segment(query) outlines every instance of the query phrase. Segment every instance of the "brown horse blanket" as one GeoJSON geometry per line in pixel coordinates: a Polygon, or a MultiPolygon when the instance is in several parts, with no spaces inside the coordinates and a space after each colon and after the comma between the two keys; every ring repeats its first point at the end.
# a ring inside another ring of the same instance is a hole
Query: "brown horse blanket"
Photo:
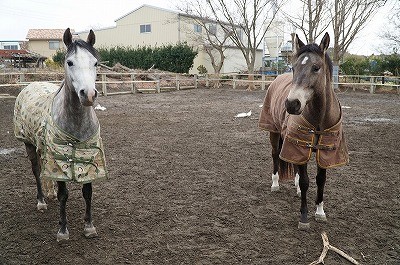
{"type": "Polygon", "coordinates": [[[57,181],[73,181],[81,183],[86,183],[107,177],[106,166],[102,140],[100,136],[100,125],[96,134],[89,139],[82,142],[65,132],[54,123],[51,114],[53,99],[59,88],[54,84],[42,82],[37,82],[29,85],[20,92],[16,99],[14,111],[14,134],[18,140],[35,145],[41,157],[41,177],[44,178],[57,181]]]}
{"type": "Polygon", "coordinates": [[[301,115],[291,115],[286,112],[285,101],[292,85],[292,74],[285,74],[277,77],[269,87],[265,97],[263,107],[259,119],[259,128],[272,132],[280,133],[283,141],[280,158],[285,161],[294,164],[299,165],[307,163],[310,159],[313,151],[316,151],[316,160],[319,166],[325,169],[346,164],[348,161],[348,153],[342,126],[342,116],[337,124],[323,131],[319,131],[312,125],[301,115]]]}

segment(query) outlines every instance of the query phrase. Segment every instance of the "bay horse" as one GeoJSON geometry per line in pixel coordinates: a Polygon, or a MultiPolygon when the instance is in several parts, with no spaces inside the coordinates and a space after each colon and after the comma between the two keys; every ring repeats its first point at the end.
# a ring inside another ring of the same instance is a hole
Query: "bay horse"
{"type": "Polygon", "coordinates": [[[279,179],[290,179],[295,178],[295,184],[301,197],[300,220],[298,227],[301,230],[309,229],[307,201],[307,193],[309,186],[309,178],[307,172],[307,165],[314,151],[317,164],[317,173],[316,178],[317,190],[315,220],[320,221],[326,221],[326,215],[323,208],[323,196],[326,179],[326,169],[343,165],[348,162],[348,154],[342,127],[342,113],[340,104],[332,86],[332,63],[327,52],[330,39],[326,32],[319,45],[314,43],[305,45],[296,34],[294,41],[293,72],[279,76],[271,83],[266,94],[262,110],[259,119],[259,127],[270,132],[270,141],[272,149],[273,169],[271,191],[279,190],[279,179]]]}
{"type": "Polygon", "coordinates": [[[64,66],[65,76],[64,80],[60,86],[44,82],[33,82],[23,89],[17,97],[14,110],[14,133],[17,138],[25,143],[27,153],[32,165],[32,170],[36,179],[37,193],[37,210],[42,211],[48,209],[42,187],[42,182],[56,181],[58,187],[57,196],[60,206],[60,227],[57,234],[57,241],[69,240],[69,232],[67,226],[66,205],[68,197],[68,191],[66,182],[74,182],[83,184],[82,191],[86,206],[84,221],[84,236],[89,237],[96,237],[97,233],[92,221],[91,205],[92,197],[92,181],[107,177],[102,140],[100,136],[100,126],[93,105],[98,95],[95,85],[96,77],[96,69],[98,62],[98,54],[93,46],[95,42],[95,34],[91,29],[86,41],[73,39],[69,28],[64,31],[63,41],[67,48],[64,66]]]}

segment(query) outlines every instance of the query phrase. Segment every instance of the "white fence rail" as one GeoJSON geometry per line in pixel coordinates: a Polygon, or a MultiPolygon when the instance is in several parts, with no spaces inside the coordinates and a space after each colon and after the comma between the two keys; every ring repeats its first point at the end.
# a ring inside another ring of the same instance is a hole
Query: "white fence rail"
{"type": "MultiPolygon", "coordinates": [[[[248,74],[229,73],[217,75],[213,74],[198,75],[178,74],[150,73],[145,72],[135,73],[113,73],[99,72],[96,83],[98,89],[104,96],[117,94],[142,93],[159,93],[163,91],[167,91],[196,88],[200,85],[208,87],[212,86],[217,83],[230,86],[235,89],[241,86],[246,86],[251,82],[257,87],[264,91],[276,76],[256,74],[253,75],[254,80],[248,80],[248,74]]],[[[377,89],[396,90],[400,95],[400,77],[390,76],[369,76],[347,75],[340,75],[338,79],[338,85],[341,90],[351,88],[354,90],[362,88],[369,90],[370,93],[376,93],[377,89]]],[[[36,72],[32,73],[20,72],[12,73],[0,73],[0,87],[21,87],[35,81],[45,81],[60,84],[64,76],[63,72],[36,72]]]]}

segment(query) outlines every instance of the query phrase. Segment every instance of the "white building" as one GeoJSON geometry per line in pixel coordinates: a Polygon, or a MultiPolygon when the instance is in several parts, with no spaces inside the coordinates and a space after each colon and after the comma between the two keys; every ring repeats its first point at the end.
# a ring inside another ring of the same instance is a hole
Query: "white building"
{"type": "Polygon", "coordinates": [[[5,50],[20,50],[21,48],[20,41],[0,41],[0,49],[5,50]]]}
{"type": "MultiPolygon", "coordinates": [[[[197,66],[204,65],[209,73],[214,73],[209,57],[206,52],[202,49],[203,45],[194,39],[197,34],[205,34],[202,30],[201,26],[197,24],[195,18],[186,14],[148,5],[144,5],[115,20],[117,26],[95,30],[96,38],[96,47],[129,46],[134,47],[146,45],[152,47],[186,42],[190,45],[198,49],[198,54],[194,61],[193,67],[189,73],[198,73],[197,66]]],[[[240,50],[227,43],[227,47],[225,52],[226,58],[221,73],[237,72],[247,70],[246,62],[240,50]]],[[[257,70],[262,64],[262,48],[257,53],[255,67],[257,70]]],[[[78,32],[79,36],[83,39],[87,38],[88,32],[78,32]]],[[[217,25],[210,22],[208,26],[212,27],[217,25]]]]}

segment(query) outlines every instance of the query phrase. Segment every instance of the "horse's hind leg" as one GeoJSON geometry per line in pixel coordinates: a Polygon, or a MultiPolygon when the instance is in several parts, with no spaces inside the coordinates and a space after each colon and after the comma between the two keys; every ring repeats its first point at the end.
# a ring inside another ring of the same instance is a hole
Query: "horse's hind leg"
{"type": "Polygon", "coordinates": [[[279,169],[279,165],[280,161],[279,160],[280,148],[281,144],[280,143],[281,139],[279,133],[276,133],[270,132],[270,141],[272,149],[273,169],[272,180],[271,191],[278,191],[279,189],[279,172],[278,174],[279,169]]]}
{"type": "Polygon", "coordinates": [[[36,180],[37,190],[37,209],[42,212],[47,209],[47,205],[44,199],[44,197],[41,180],[40,177],[40,158],[37,152],[36,153],[36,148],[35,146],[31,144],[25,143],[25,145],[27,153],[32,165],[32,170],[36,180]]]}
{"type": "Polygon", "coordinates": [[[92,184],[90,183],[86,183],[85,185],[84,183],[82,190],[83,196],[85,200],[86,206],[86,210],[84,220],[85,222],[84,227],[84,233],[85,237],[89,238],[98,236],[97,235],[96,228],[93,226],[91,212],[92,189],[92,184]]]}
{"type": "Polygon", "coordinates": [[[60,242],[58,241],[68,240],[69,238],[69,232],[67,228],[66,206],[66,204],[68,197],[68,190],[66,186],[66,183],[61,181],[57,182],[58,186],[58,190],[57,197],[59,201],[60,205],[60,223],[59,221],[60,226],[59,230],[57,234],[57,241],[60,242]]]}
{"type": "Polygon", "coordinates": [[[321,168],[318,166],[317,174],[316,178],[317,188],[316,207],[315,217],[316,221],[323,222],[327,220],[323,207],[323,198],[324,188],[326,180],[326,169],[321,168]]]}

